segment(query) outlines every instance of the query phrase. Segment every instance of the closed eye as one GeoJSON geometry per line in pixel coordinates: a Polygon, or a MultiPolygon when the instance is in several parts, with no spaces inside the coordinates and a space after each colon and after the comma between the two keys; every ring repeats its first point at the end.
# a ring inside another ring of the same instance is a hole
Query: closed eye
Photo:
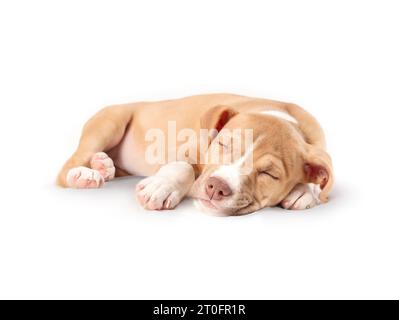
{"type": "Polygon", "coordinates": [[[227,148],[229,146],[226,144],[224,144],[220,141],[217,143],[224,148],[227,148]]]}
{"type": "Polygon", "coordinates": [[[265,175],[270,177],[275,180],[279,180],[279,177],[275,175],[274,174],[269,172],[270,171],[261,171],[260,173],[261,175],[265,175]]]}

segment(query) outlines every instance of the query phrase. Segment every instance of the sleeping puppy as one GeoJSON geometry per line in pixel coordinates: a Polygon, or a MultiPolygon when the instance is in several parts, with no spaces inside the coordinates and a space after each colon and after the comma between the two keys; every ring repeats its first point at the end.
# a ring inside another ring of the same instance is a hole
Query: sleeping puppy
{"type": "Polygon", "coordinates": [[[286,209],[308,209],[327,201],[333,185],[333,172],[331,159],[325,150],[324,134],[318,122],[308,113],[294,104],[228,94],[214,94],[187,97],[182,99],[156,102],[141,102],[104,108],[86,123],[77,149],[58,175],[57,182],[60,186],[74,188],[98,188],[115,177],[130,175],[147,176],[136,187],[137,200],[147,210],[162,210],[173,209],[187,196],[192,197],[200,209],[221,215],[244,215],[266,207],[280,206],[286,209]]]}

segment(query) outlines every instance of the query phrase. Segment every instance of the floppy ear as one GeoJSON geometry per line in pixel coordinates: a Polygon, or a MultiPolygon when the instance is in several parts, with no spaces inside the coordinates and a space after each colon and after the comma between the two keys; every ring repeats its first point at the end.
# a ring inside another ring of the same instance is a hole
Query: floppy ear
{"type": "Polygon", "coordinates": [[[201,129],[206,129],[210,130],[214,129],[217,130],[217,133],[221,131],[223,127],[227,124],[228,121],[238,113],[232,108],[228,106],[220,105],[213,107],[205,112],[202,116],[200,120],[201,129]]]}
{"type": "Polygon", "coordinates": [[[305,156],[304,170],[305,174],[305,179],[307,183],[312,183],[320,185],[321,192],[319,197],[322,202],[327,202],[329,194],[332,188],[334,179],[333,174],[332,162],[330,157],[327,152],[320,148],[310,145],[305,156]]]}

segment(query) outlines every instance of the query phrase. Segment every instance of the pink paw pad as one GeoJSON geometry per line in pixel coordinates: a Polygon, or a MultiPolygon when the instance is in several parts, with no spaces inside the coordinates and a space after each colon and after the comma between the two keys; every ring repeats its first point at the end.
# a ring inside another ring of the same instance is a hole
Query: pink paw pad
{"type": "Polygon", "coordinates": [[[106,153],[102,152],[97,152],[92,158],[90,164],[91,168],[98,171],[104,179],[105,181],[109,181],[115,177],[115,167],[113,161],[106,153]]]}
{"type": "Polygon", "coordinates": [[[67,176],[67,186],[74,188],[97,188],[101,187],[104,183],[104,179],[100,173],[96,170],[91,169],[86,167],[77,167],[69,170],[67,176]]]}

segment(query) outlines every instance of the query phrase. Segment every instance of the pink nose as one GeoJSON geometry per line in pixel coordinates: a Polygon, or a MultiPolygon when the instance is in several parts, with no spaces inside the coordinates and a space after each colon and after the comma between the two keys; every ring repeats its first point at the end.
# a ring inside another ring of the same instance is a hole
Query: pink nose
{"type": "Polygon", "coordinates": [[[232,192],[232,191],[228,184],[223,180],[220,178],[215,177],[211,177],[207,180],[205,189],[208,196],[210,200],[221,200],[225,197],[231,196],[232,192]]]}

